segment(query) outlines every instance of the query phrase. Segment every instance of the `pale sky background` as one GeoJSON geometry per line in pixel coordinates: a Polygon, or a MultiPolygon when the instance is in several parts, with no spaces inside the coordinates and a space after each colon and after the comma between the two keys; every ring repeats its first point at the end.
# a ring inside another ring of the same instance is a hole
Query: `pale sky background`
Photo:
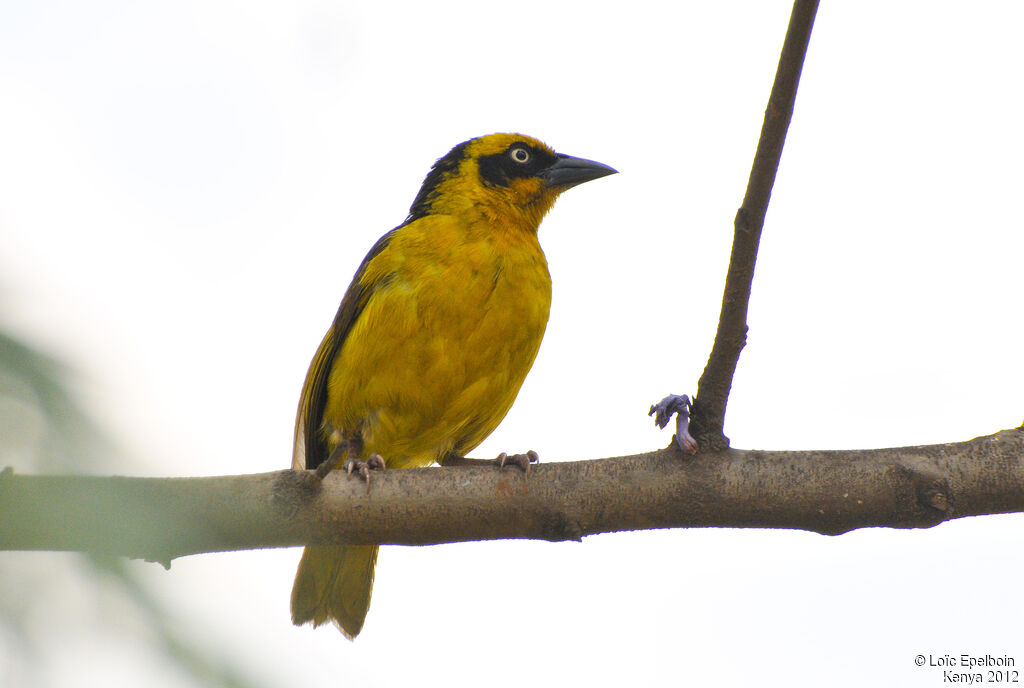
{"type": "MultiPolygon", "coordinates": [[[[294,410],[305,369],[357,265],[378,236],[401,222],[430,164],[463,139],[500,130],[539,136],[561,152],[601,160],[622,173],[567,192],[540,228],[554,283],[554,302],[544,346],[512,412],[475,455],[536,449],[545,461],[608,457],[662,447],[670,438],[647,418],[648,406],[668,392],[693,392],[712,344],[730,242],[790,11],[790,2],[174,2],[6,2],[0,11],[0,324],[72,366],[83,402],[126,452],[123,473],[158,476],[257,473],[289,466],[294,410]]],[[[833,538],[798,531],[682,530],[596,536],[579,543],[499,542],[383,550],[369,620],[354,644],[332,629],[292,628],[287,604],[299,549],[195,556],[175,561],[171,570],[135,562],[197,638],[221,645],[267,685],[938,686],[942,671],[914,666],[915,654],[1009,654],[1024,671],[1022,515],[959,520],[924,531],[865,530],[833,538]]],[[[1022,423],[1021,308],[1024,4],[993,2],[823,2],[817,21],[757,263],[747,344],[736,376],[725,429],[739,448],[861,448],[960,441],[1022,423]]],[[[30,674],[56,685],[177,688],[195,684],[144,647],[148,630],[105,595],[31,576],[52,641],[30,674]]],[[[4,562],[54,571],[76,567],[72,555],[7,553],[4,562]]],[[[28,680],[17,646],[0,647],[0,682],[28,680]]]]}

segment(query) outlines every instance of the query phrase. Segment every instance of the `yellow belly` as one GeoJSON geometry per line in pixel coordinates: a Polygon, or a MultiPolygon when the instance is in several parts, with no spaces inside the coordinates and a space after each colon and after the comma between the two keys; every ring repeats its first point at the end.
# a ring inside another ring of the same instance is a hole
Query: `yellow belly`
{"type": "Polygon", "coordinates": [[[347,437],[359,431],[367,452],[383,454],[390,467],[401,468],[427,465],[452,452],[463,455],[475,447],[498,425],[511,406],[539,348],[548,317],[551,288],[546,263],[534,234],[470,236],[439,221],[417,229],[431,234],[429,243],[415,233],[396,235],[389,247],[368,266],[366,280],[376,285],[330,373],[325,425],[347,437]]]}

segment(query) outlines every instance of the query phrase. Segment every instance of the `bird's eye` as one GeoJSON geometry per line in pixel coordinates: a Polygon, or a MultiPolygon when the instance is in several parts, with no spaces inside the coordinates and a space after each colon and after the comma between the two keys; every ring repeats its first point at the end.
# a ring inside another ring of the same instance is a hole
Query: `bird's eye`
{"type": "Polygon", "coordinates": [[[530,160],[530,153],[527,149],[520,147],[516,147],[509,152],[510,156],[516,163],[525,164],[530,160]]]}

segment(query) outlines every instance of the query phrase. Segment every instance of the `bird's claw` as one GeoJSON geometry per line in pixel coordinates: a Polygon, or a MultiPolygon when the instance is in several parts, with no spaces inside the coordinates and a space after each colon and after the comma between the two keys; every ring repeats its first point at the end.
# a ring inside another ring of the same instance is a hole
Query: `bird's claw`
{"type": "Polygon", "coordinates": [[[509,455],[503,451],[495,460],[498,465],[499,470],[503,469],[506,465],[515,465],[522,469],[525,473],[529,473],[530,464],[535,463],[539,461],[539,456],[537,452],[533,450],[529,450],[524,454],[517,454],[509,455]]]}
{"type": "Polygon", "coordinates": [[[362,441],[361,436],[357,435],[351,438],[340,440],[335,446],[326,460],[316,467],[314,474],[314,478],[318,482],[322,481],[328,474],[340,465],[347,466],[350,460],[342,462],[348,457],[353,457],[359,454],[362,450],[362,441]]]}
{"type": "Polygon", "coordinates": [[[690,412],[692,405],[690,398],[686,395],[669,395],[651,407],[648,415],[654,415],[656,425],[660,428],[664,428],[672,417],[676,415],[676,426],[675,441],[680,450],[688,454],[695,454],[698,449],[698,443],[689,432],[688,428],[689,424],[690,412]]]}
{"type": "Polygon", "coordinates": [[[358,459],[351,458],[345,461],[343,466],[346,473],[349,477],[354,473],[358,474],[365,482],[368,490],[370,486],[370,470],[386,470],[386,462],[380,454],[372,453],[365,461],[358,459]]]}

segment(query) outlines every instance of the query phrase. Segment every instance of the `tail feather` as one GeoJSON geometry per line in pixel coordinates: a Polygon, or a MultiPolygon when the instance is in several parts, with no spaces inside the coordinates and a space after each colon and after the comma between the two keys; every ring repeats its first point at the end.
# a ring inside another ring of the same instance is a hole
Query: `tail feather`
{"type": "Polygon", "coordinates": [[[298,626],[312,621],[314,627],[333,620],[345,636],[352,640],[359,633],[363,625],[370,603],[378,546],[325,545],[306,547],[300,562],[292,592],[291,603],[293,623],[298,626]]]}

